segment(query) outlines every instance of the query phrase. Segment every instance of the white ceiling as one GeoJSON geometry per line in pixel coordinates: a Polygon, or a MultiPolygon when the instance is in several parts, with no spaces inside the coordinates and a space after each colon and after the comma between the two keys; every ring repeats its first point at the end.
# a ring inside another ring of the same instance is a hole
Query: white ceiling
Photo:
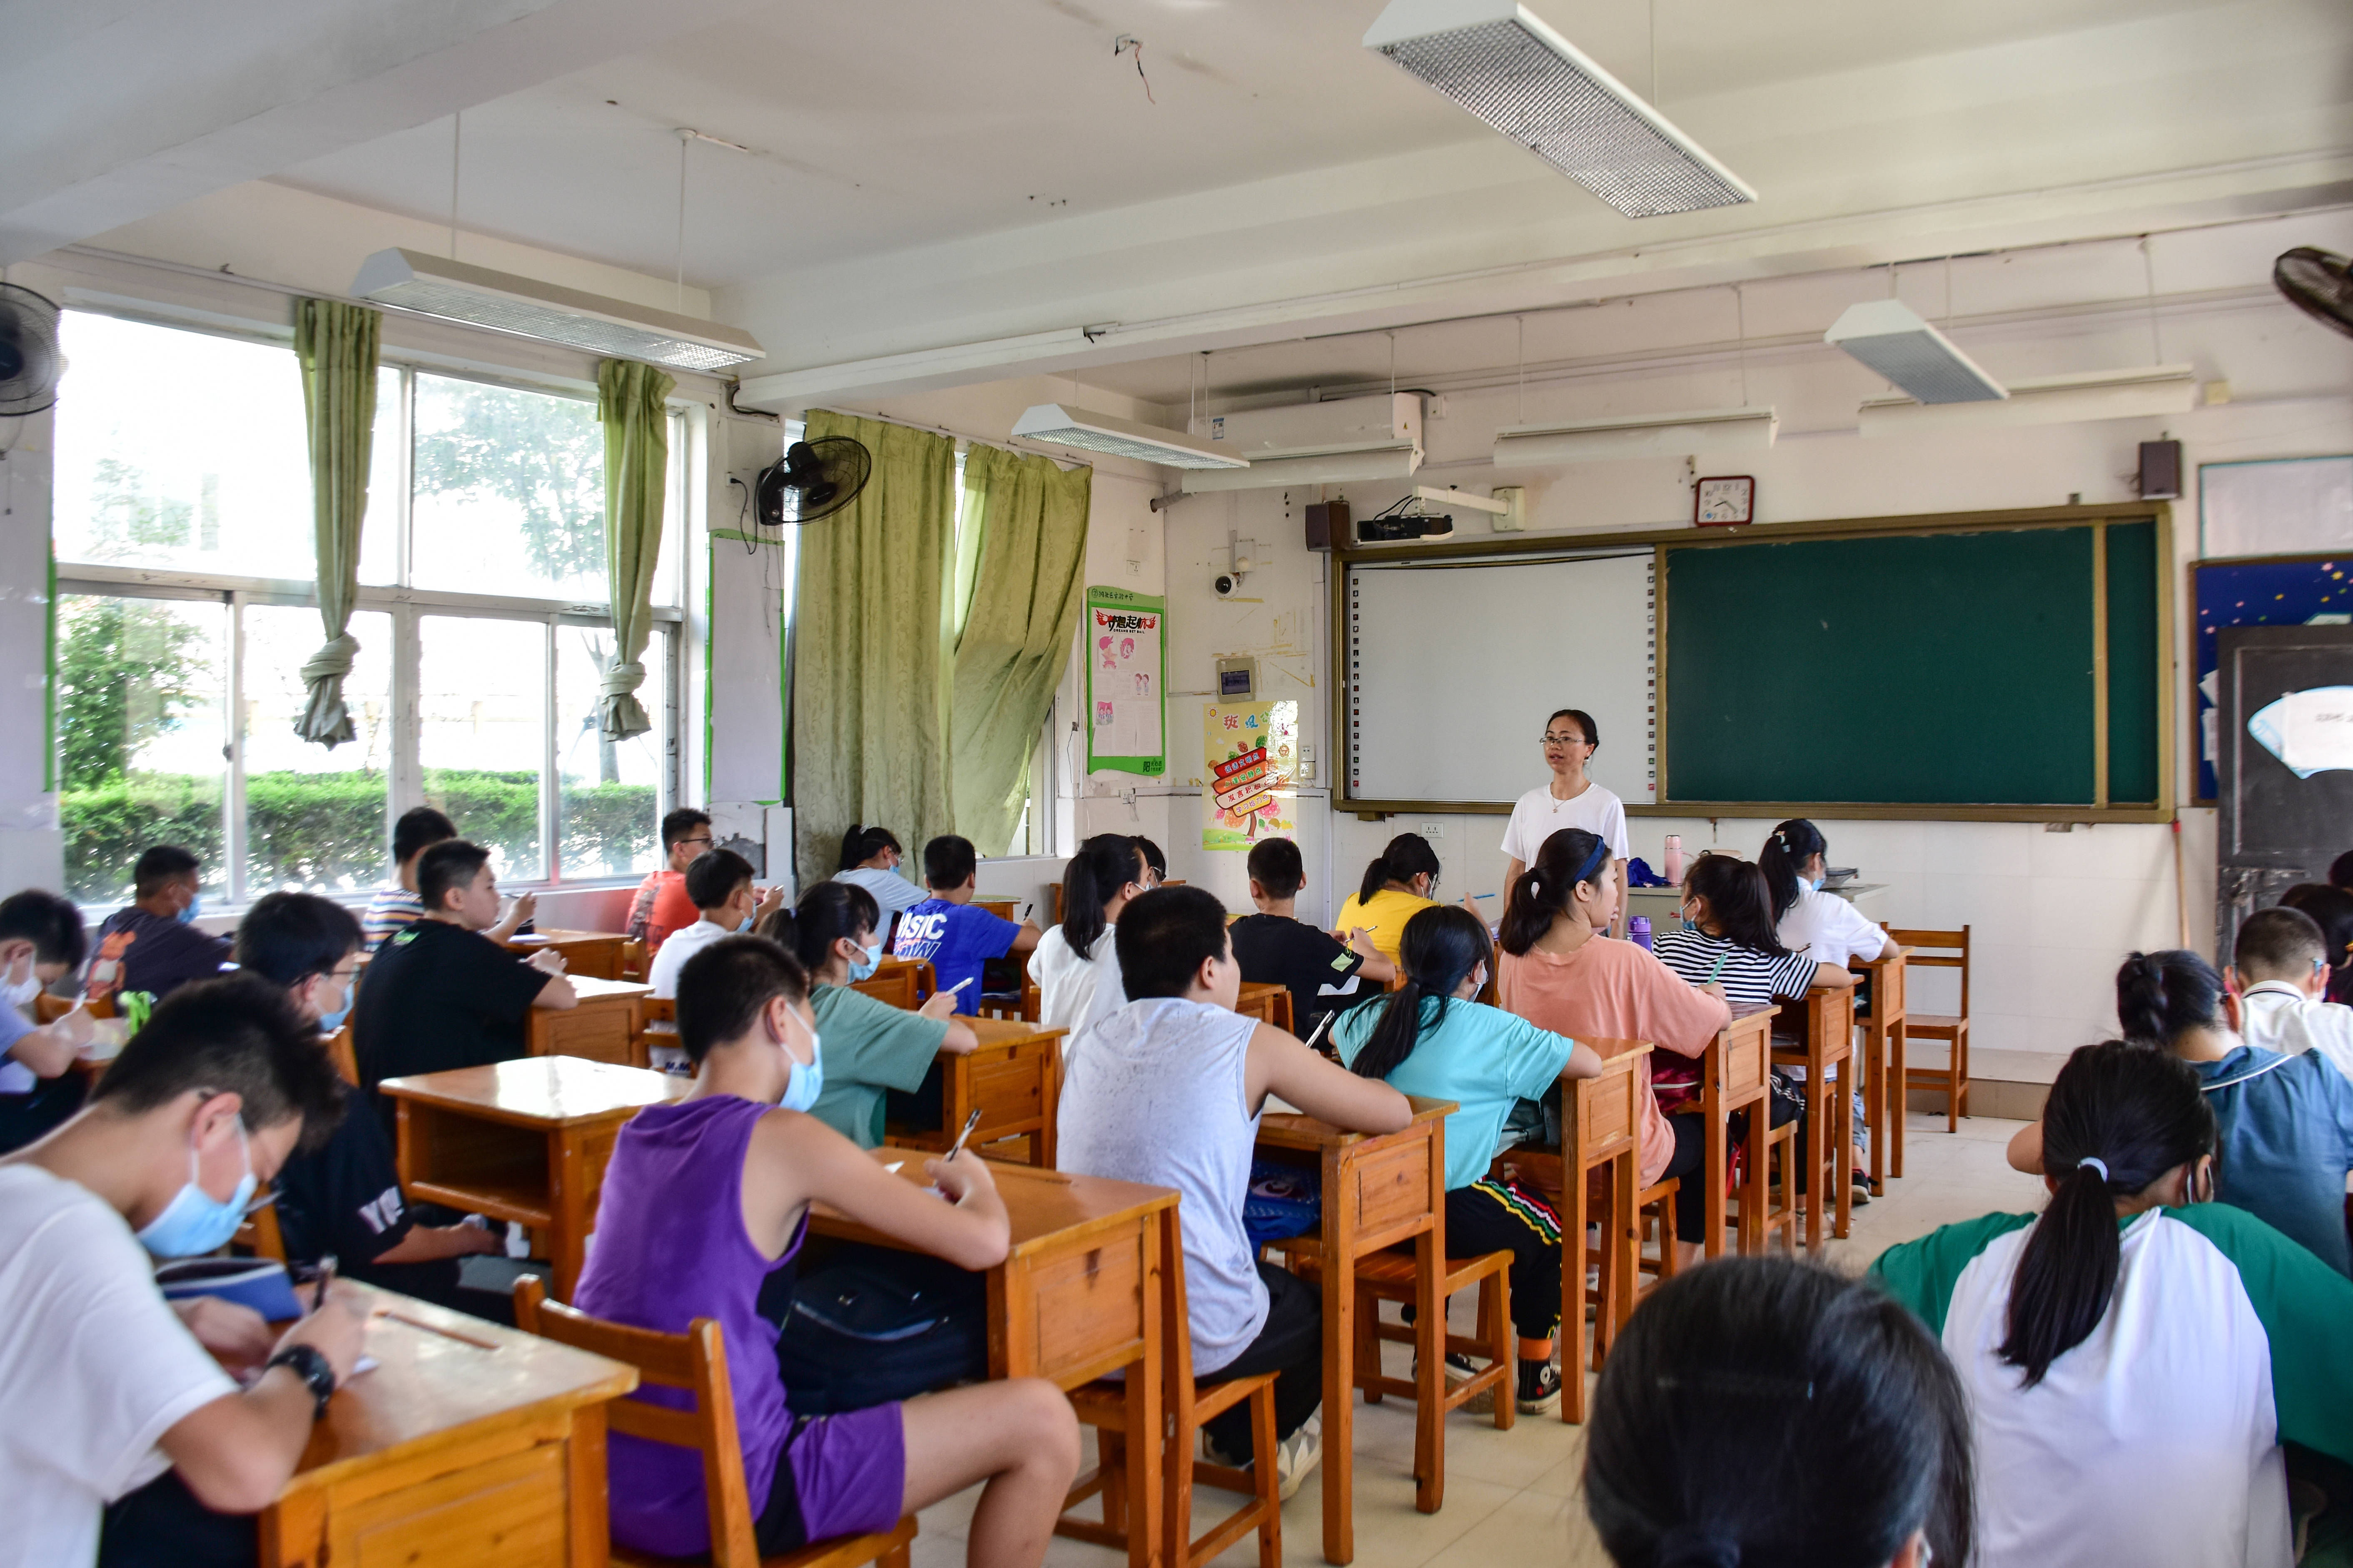
{"type": "MultiPolygon", "coordinates": [[[[748,155],[699,142],[688,150],[685,277],[709,289],[820,263],[932,245],[1257,181],[1493,137],[1483,127],[1362,48],[1359,41],[1382,0],[865,0],[841,5],[769,1],[729,21],[482,104],[465,114],[460,203],[462,226],[668,277],[677,261],[681,125],[753,148],[748,155]],[[1113,41],[1136,36],[1152,95],[1113,41]]],[[[1974,0],[1968,5],[1890,5],[1886,0],[1657,0],[1657,89],[1662,109],[1839,72],[1897,70],[1904,63],[2218,7],[2193,0],[1974,0]]],[[[364,205],[440,220],[449,211],[451,122],[446,119],[300,164],[280,180],[364,205]]],[[[1543,14],[1639,91],[1652,81],[1648,7],[1639,0],[1542,0],[1543,14]]],[[[2061,84],[2018,79],[1968,86],[1989,115],[2061,84]]],[[[1567,180],[1551,180],[1548,195],[1572,212],[1599,205],[1567,180]]],[[[1728,127],[1739,146],[1770,142],[1769,127],[1728,127]]]]}

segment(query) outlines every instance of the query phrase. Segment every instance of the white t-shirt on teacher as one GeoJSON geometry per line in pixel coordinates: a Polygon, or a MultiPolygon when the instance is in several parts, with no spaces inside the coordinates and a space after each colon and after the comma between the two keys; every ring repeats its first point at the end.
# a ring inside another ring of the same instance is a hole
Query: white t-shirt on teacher
{"type": "Polygon", "coordinates": [[[1527,792],[1514,805],[1502,845],[1504,855],[1533,866],[1544,843],[1554,833],[1574,827],[1595,833],[1608,843],[1613,855],[1622,861],[1630,853],[1625,814],[1621,799],[1607,788],[1588,780],[1586,789],[1570,801],[1555,800],[1548,785],[1527,792]]]}
{"type": "Polygon", "coordinates": [[[1819,963],[1843,965],[1852,958],[1875,959],[1883,952],[1889,939],[1880,927],[1860,912],[1851,901],[1827,890],[1800,889],[1797,900],[1779,920],[1777,933],[1782,946],[1819,963]]]}
{"type": "Polygon", "coordinates": [[[166,1431],[195,1410],[237,1390],[237,1385],[186,1329],[155,1286],[151,1261],[121,1215],[90,1191],[36,1165],[0,1166],[0,1479],[7,1497],[5,1526],[0,1524],[0,1568],[79,1568],[95,1561],[103,1505],[159,1477],[170,1465],[156,1445],[166,1431]]]}

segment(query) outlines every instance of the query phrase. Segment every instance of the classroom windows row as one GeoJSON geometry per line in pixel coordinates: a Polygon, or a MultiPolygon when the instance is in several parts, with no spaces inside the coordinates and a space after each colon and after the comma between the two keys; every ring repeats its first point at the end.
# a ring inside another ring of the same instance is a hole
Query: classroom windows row
{"type": "Polygon", "coordinates": [[[672,802],[676,730],[675,623],[659,626],[644,657],[649,732],[615,742],[602,737],[596,717],[601,679],[614,654],[610,626],[563,615],[438,614],[411,605],[356,611],[350,626],[362,648],[344,687],[356,736],[332,750],[299,739],[292,727],[308,697],[300,669],[321,637],[316,609],[228,593],[198,599],[77,592],[69,579],[57,600],[58,794],[69,897],[97,906],[127,899],[135,858],[153,843],[181,843],[203,858],[206,894],[236,903],[278,887],[353,894],[387,880],[389,822],[411,804],[432,804],[490,850],[501,881],[539,882],[642,875],[657,864],[659,816],[672,802]]]}

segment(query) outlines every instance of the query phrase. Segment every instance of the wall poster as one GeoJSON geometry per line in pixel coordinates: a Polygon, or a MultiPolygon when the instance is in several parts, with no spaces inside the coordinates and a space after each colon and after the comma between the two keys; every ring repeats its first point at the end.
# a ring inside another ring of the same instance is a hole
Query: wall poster
{"type": "Polygon", "coordinates": [[[1246,852],[1261,839],[1293,836],[1296,829],[1295,784],[1298,757],[1298,702],[1283,700],[1241,704],[1208,704],[1205,709],[1204,850],[1246,852]]]}
{"type": "Polygon", "coordinates": [[[1086,591],[1083,635],[1087,662],[1088,768],[1157,776],[1166,773],[1165,700],[1166,651],[1164,600],[1113,587],[1089,587],[1086,591]]]}

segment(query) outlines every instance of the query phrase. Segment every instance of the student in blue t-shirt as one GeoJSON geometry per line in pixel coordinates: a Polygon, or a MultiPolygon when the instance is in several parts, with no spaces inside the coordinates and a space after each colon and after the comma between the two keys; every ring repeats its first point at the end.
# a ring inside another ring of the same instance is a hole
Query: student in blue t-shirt
{"type": "Polygon", "coordinates": [[[1332,1035],[1342,1061],[1359,1076],[1382,1079],[1404,1094],[1453,1100],[1459,1107],[1445,1121],[1447,1252],[1453,1258],[1511,1250],[1511,1308],[1518,1336],[1517,1410],[1538,1415],[1557,1407],[1563,1384],[1551,1358],[1562,1305],[1561,1239],[1557,1216],[1537,1194],[1487,1176],[1507,1119],[1519,1100],[1538,1100],[1564,1075],[1588,1079],[1602,1070],[1595,1049],[1475,999],[1493,971],[1493,948],[1481,919],[1458,907],[1430,905],[1406,921],[1399,943],[1400,990],[1340,1015],[1332,1035]]]}
{"type": "Polygon", "coordinates": [[[974,844],[959,836],[944,836],[932,839],[924,847],[925,881],[932,896],[903,911],[892,944],[893,956],[932,963],[940,991],[947,992],[966,982],[956,994],[955,1012],[968,1016],[976,1015],[986,961],[1027,953],[1036,947],[1043,932],[1027,920],[1018,925],[970,904],[976,891],[977,856],[974,844]]]}

